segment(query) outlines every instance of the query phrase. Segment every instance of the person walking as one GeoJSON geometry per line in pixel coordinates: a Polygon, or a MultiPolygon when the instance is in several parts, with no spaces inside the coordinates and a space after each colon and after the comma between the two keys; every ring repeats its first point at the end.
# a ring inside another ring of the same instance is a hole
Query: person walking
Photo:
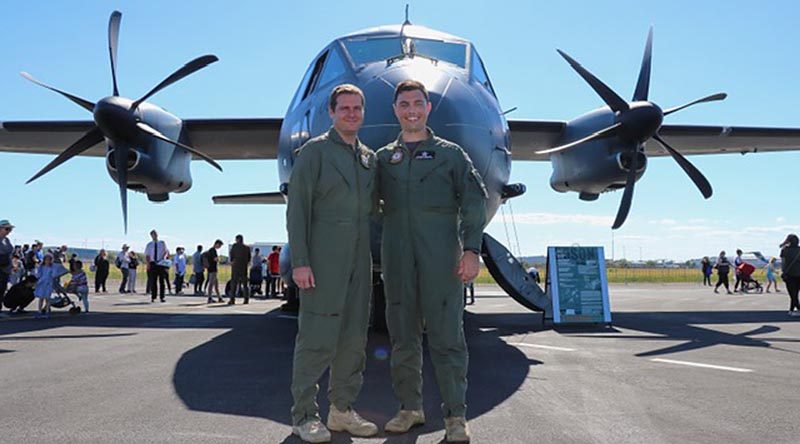
{"type": "Polygon", "coordinates": [[[412,79],[398,83],[395,91],[393,109],[401,128],[399,138],[377,151],[379,196],[383,203],[382,266],[385,285],[387,322],[392,348],[390,365],[393,390],[400,404],[398,413],[384,426],[388,433],[405,433],[413,426],[425,423],[422,394],[422,334],[426,330],[431,359],[442,398],[446,441],[465,442],[471,440],[466,418],[466,400],[468,355],[463,326],[464,301],[462,297],[463,283],[472,281],[478,274],[482,232],[486,219],[486,188],[468,156],[460,146],[436,136],[426,125],[432,107],[425,85],[412,79]]]}
{"type": "Polygon", "coordinates": [[[718,293],[719,286],[724,285],[725,288],[728,294],[732,294],[729,287],[729,282],[728,275],[730,271],[731,265],[730,261],[727,259],[725,251],[721,251],[714,266],[717,271],[718,279],[713,292],[718,293]]]}
{"type": "Polygon", "coordinates": [[[204,280],[204,274],[205,268],[203,264],[203,249],[202,245],[197,245],[196,252],[192,256],[192,262],[193,272],[195,277],[194,288],[194,295],[204,295],[203,286],[204,280]]]}
{"type": "Polygon", "coordinates": [[[785,240],[781,245],[781,251],[780,253],[782,269],[782,278],[785,284],[790,300],[789,315],[795,317],[800,316],[800,301],[797,296],[800,291],[800,248],[797,234],[789,234],[785,240]]]}
{"type": "Polygon", "coordinates": [[[138,273],[139,259],[136,253],[132,249],[128,255],[129,262],[128,263],[129,275],[127,292],[134,294],[136,293],[136,281],[138,273]]]}
{"type": "Polygon", "coordinates": [[[103,293],[107,293],[106,284],[109,274],[109,262],[107,259],[107,250],[101,249],[96,257],[95,257],[93,262],[95,267],[95,292],[98,293],[102,290],[103,293]]]}
{"type": "Polygon", "coordinates": [[[770,293],[770,289],[772,286],[775,290],[775,292],[780,292],[778,287],[775,273],[776,271],[776,258],[772,256],[765,267],[767,284],[766,289],[766,293],[770,293]]]}
{"type": "Polygon", "coordinates": [[[120,251],[117,255],[115,261],[115,265],[121,272],[122,276],[122,280],[119,287],[119,293],[127,293],[128,281],[130,274],[129,269],[129,265],[130,259],[128,253],[129,247],[127,244],[123,244],[120,251]]]}
{"type": "Polygon", "coordinates": [[[270,253],[267,257],[267,271],[269,278],[267,285],[267,290],[269,297],[276,297],[278,292],[278,282],[280,274],[280,255],[278,246],[274,245],[270,253]]]}
{"type": "Polygon", "coordinates": [[[234,306],[237,294],[241,294],[244,299],[243,304],[249,304],[250,293],[247,274],[251,259],[251,252],[250,247],[244,244],[243,239],[243,235],[239,234],[235,236],[235,244],[230,248],[229,258],[231,262],[231,281],[232,289],[228,304],[234,306]]]}
{"type": "Polygon", "coordinates": [[[329,430],[346,431],[355,436],[372,436],[378,433],[378,426],[360,416],[353,407],[362,385],[366,358],[365,350],[370,309],[371,281],[370,220],[375,204],[374,182],[376,162],[374,153],[358,140],[357,133],[363,123],[364,96],[361,90],[351,84],[335,86],[329,98],[328,112],[333,124],[325,134],[310,140],[299,149],[289,184],[287,212],[287,228],[291,251],[292,277],[300,289],[300,303],[297,334],[294,352],[291,391],[294,402],[291,411],[294,434],[309,442],[328,442],[331,438],[329,430]],[[316,399],[318,388],[317,381],[330,367],[329,398],[330,408],[326,426],[320,420],[316,399]]]}
{"type": "Polygon", "coordinates": [[[743,293],[744,291],[744,284],[741,275],[740,271],[740,267],[744,262],[742,255],[743,253],[741,249],[736,249],[736,256],[734,259],[734,275],[735,277],[734,292],[740,292],[740,286],[743,293]]]}
{"type": "Polygon", "coordinates": [[[158,232],[154,229],[149,232],[152,240],[146,245],[145,252],[145,258],[148,280],[148,286],[151,293],[151,302],[155,302],[158,295],[161,302],[165,302],[165,290],[169,267],[166,262],[169,254],[166,243],[158,238],[158,232]]]}
{"type": "Polygon", "coordinates": [[[11,243],[8,237],[14,227],[8,220],[0,220],[0,311],[2,311],[4,297],[8,287],[13,268],[13,262],[12,258],[14,251],[14,247],[11,243]]]}
{"type": "Polygon", "coordinates": [[[184,253],[184,248],[179,245],[176,249],[176,253],[174,257],[175,277],[175,295],[182,295],[183,293],[182,289],[183,289],[185,273],[186,273],[187,259],[184,253]]]}
{"type": "Polygon", "coordinates": [[[262,295],[261,284],[263,279],[262,268],[262,263],[264,259],[260,252],[260,248],[255,248],[253,256],[251,262],[249,283],[254,294],[262,295]]]}
{"type": "Polygon", "coordinates": [[[712,286],[711,280],[711,276],[713,271],[713,267],[708,256],[705,256],[701,261],[701,269],[703,276],[703,286],[709,285],[707,286],[712,286]]]}
{"type": "Polygon", "coordinates": [[[218,275],[219,257],[217,251],[223,244],[222,240],[217,239],[209,250],[205,253],[208,273],[207,288],[206,293],[208,297],[207,303],[212,303],[214,302],[212,294],[212,290],[215,291],[218,302],[224,302],[223,298],[220,295],[218,280],[218,275]]]}

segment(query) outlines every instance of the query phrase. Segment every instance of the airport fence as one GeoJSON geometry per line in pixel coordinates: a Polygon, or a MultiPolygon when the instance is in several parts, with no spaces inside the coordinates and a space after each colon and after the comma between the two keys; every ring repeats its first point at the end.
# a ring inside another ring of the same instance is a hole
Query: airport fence
{"type": "MultiPolygon", "coordinates": [[[[608,282],[617,284],[634,283],[703,283],[703,278],[702,273],[699,269],[691,268],[607,268],[607,274],[608,282]]],[[[478,277],[475,282],[481,284],[495,284],[494,280],[485,267],[482,267],[478,277]]],[[[765,270],[758,270],[752,276],[764,286],[766,284],[765,270]]],[[[539,268],[542,281],[546,279],[546,271],[543,266],[539,268]]],[[[712,274],[712,283],[716,283],[717,278],[716,274],[712,274]]],[[[732,285],[734,280],[733,275],[729,276],[732,285]]]]}
{"type": "MultiPolygon", "coordinates": [[[[617,284],[634,283],[702,283],[703,279],[700,269],[688,268],[607,268],[608,282],[617,284]]],[[[231,276],[231,265],[219,265],[218,281],[223,287],[231,276]]],[[[481,266],[480,274],[474,282],[480,284],[492,284],[496,283],[485,267],[481,266]]],[[[142,291],[147,280],[145,266],[139,266],[137,274],[137,288],[141,284],[142,291]]],[[[119,282],[121,278],[121,271],[112,264],[110,268],[109,281],[119,282]]],[[[765,271],[761,269],[756,271],[752,276],[763,285],[766,285],[765,271]]],[[[539,267],[542,281],[547,277],[545,267],[539,267]]],[[[94,274],[86,270],[89,278],[90,287],[94,284],[94,274]]],[[[186,283],[193,272],[191,266],[187,266],[186,283]]],[[[170,271],[170,283],[174,278],[174,267],[170,271]]],[[[717,277],[715,273],[712,277],[712,283],[716,283],[717,277]]],[[[732,284],[734,280],[733,274],[730,278],[732,284]]]]}

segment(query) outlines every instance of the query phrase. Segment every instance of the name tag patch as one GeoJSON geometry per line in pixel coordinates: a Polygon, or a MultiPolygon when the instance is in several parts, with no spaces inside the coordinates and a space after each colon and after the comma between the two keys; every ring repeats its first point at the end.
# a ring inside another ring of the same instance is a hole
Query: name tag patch
{"type": "Polygon", "coordinates": [[[415,155],[414,159],[421,160],[431,160],[435,159],[436,155],[436,152],[427,150],[422,150],[415,154],[415,155]]]}

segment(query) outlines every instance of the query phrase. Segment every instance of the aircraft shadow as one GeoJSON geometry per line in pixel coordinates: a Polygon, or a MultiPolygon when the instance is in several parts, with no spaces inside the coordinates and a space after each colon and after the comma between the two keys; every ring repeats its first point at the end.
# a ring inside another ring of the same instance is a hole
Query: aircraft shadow
{"type": "MultiPolygon", "coordinates": [[[[294,338],[296,334],[296,320],[277,318],[275,311],[262,316],[254,317],[235,329],[184,353],[176,365],[173,380],[176,393],[189,408],[200,411],[267,418],[278,423],[290,424],[289,409],[292,403],[290,389],[294,338]]],[[[527,324],[538,322],[536,314],[524,315],[488,316],[465,313],[465,321],[470,357],[468,400],[468,419],[487,413],[515,393],[527,376],[531,366],[542,363],[528,358],[516,348],[506,345],[500,336],[511,329],[518,330],[521,319],[527,318],[527,324]],[[503,366],[486,364],[502,362],[503,366]]],[[[392,392],[388,357],[390,348],[388,336],[372,332],[368,339],[366,368],[363,387],[355,407],[362,416],[382,426],[394,415],[398,406],[392,392]]],[[[428,358],[426,347],[423,371],[426,424],[403,436],[389,436],[386,443],[415,442],[418,435],[443,429],[443,417],[439,406],[441,402],[433,370],[428,358]]],[[[326,374],[320,382],[320,412],[323,419],[327,416],[328,407],[327,396],[328,380],[326,374]]],[[[297,438],[289,437],[283,442],[301,442],[297,438]]]]}
{"type": "Polygon", "coordinates": [[[577,337],[608,338],[654,341],[685,341],[679,344],[635,354],[635,356],[644,357],[656,356],[689,351],[719,345],[727,345],[769,348],[778,351],[792,353],[796,352],[779,347],[774,343],[800,343],[800,338],[785,338],[777,337],[761,338],[757,336],[779,332],[781,327],[770,324],[783,323],[789,321],[785,311],[764,310],[762,311],[708,311],[686,312],[620,312],[612,314],[613,325],[618,328],[638,331],[646,334],[614,334],[608,331],[604,332],[572,335],[577,337]],[[733,334],[706,327],[702,325],[724,325],[727,324],[762,324],[745,332],[733,334]]]}

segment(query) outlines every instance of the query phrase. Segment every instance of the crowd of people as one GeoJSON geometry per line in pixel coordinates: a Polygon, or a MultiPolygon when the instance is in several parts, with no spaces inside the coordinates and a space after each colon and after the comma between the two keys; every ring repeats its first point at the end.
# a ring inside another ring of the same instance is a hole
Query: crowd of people
{"type": "MultiPolygon", "coordinates": [[[[143,263],[147,278],[145,293],[151,295],[151,302],[165,301],[166,290],[177,295],[183,295],[184,285],[194,285],[194,295],[208,295],[208,303],[224,302],[223,295],[228,298],[228,304],[235,304],[236,297],[241,295],[247,304],[252,293],[276,298],[285,291],[280,274],[279,258],[281,247],[273,246],[269,256],[262,256],[258,247],[251,256],[250,247],[243,244],[243,237],[239,235],[231,250],[232,279],[221,294],[217,277],[220,259],[218,251],[225,243],[219,239],[206,251],[201,244],[190,258],[182,247],[178,247],[172,255],[164,241],[158,239],[158,233],[154,230],[144,252],[144,261],[128,244],[123,244],[113,261],[113,265],[120,270],[121,276],[118,292],[135,294],[138,275],[143,263]],[[185,277],[190,263],[192,267],[192,274],[186,282],[185,277]],[[174,269],[174,279],[169,279],[170,269],[174,269]]],[[[54,300],[69,300],[67,294],[74,294],[83,305],[83,312],[89,312],[89,280],[83,263],[76,254],[69,254],[67,245],[45,251],[43,243],[37,240],[30,244],[12,246],[8,236],[15,227],[7,220],[0,220],[0,311],[7,308],[11,314],[23,314],[34,300],[38,300],[37,317],[49,318],[54,300]]],[[[88,267],[94,274],[94,293],[107,293],[107,284],[112,263],[106,250],[101,248],[88,267]]]]}
{"type": "Polygon", "coordinates": [[[800,290],[800,247],[798,247],[798,236],[790,233],[779,246],[780,250],[781,266],[778,270],[776,257],[771,257],[763,267],[765,272],[766,288],[752,276],[757,268],[743,259],[743,253],[741,249],[736,249],[736,256],[731,263],[723,249],[713,263],[706,255],[701,261],[701,268],[703,276],[703,285],[714,286],[714,293],[719,293],[719,288],[723,286],[728,294],[739,293],[748,293],[752,291],[771,293],[771,289],[777,292],[781,291],[778,286],[778,271],[785,285],[790,298],[789,315],[795,317],[800,315],[800,302],[798,302],[798,294],[800,290]],[[711,279],[714,269],[717,273],[717,284],[712,284],[711,279]],[[730,287],[729,275],[733,272],[734,282],[733,291],[730,287]]]}

